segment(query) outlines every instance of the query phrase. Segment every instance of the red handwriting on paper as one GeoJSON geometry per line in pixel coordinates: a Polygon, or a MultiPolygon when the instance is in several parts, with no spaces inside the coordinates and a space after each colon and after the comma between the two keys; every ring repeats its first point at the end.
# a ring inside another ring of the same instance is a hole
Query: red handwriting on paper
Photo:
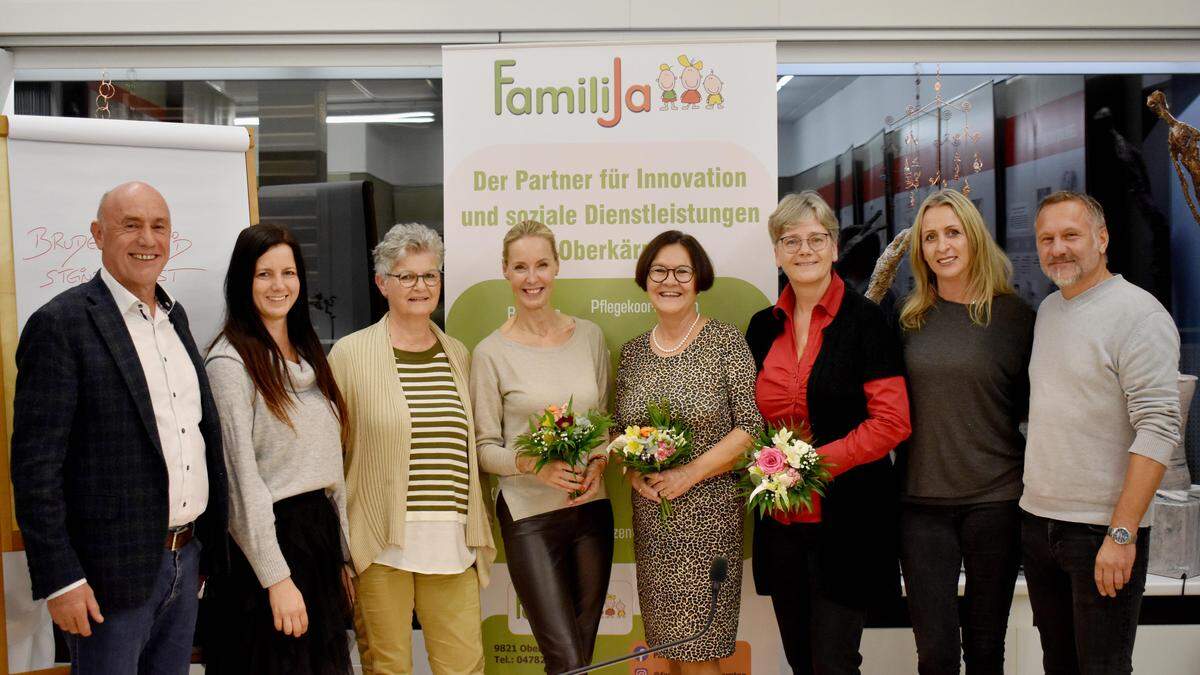
{"type": "Polygon", "coordinates": [[[26,234],[32,238],[34,246],[34,254],[22,258],[23,262],[40,258],[57,252],[65,256],[59,261],[59,265],[65,265],[81,250],[97,250],[94,239],[88,234],[69,234],[59,231],[51,231],[47,228],[39,226],[31,229],[26,234]]]}
{"type": "MultiPolygon", "coordinates": [[[[22,262],[38,261],[36,265],[47,264],[43,280],[38,288],[45,288],[57,285],[71,286],[80,284],[91,278],[96,269],[83,263],[82,259],[74,260],[81,251],[95,251],[100,250],[90,234],[68,233],[39,226],[29,229],[26,234],[32,244],[32,253],[23,257],[22,262]]],[[[173,262],[193,247],[193,242],[178,231],[173,231],[171,235],[170,253],[167,266],[159,276],[159,282],[174,283],[182,272],[204,272],[207,268],[190,266],[172,266],[173,262]]]]}

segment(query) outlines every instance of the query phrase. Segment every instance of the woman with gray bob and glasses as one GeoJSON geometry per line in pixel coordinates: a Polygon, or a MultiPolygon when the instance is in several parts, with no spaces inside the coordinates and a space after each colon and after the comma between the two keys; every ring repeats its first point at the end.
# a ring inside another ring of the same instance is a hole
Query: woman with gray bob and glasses
{"type": "Polygon", "coordinates": [[[350,548],[357,579],[356,631],[363,663],[375,673],[412,673],[412,616],[414,609],[422,626],[432,671],[439,675],[483,673],[483,658],[479,590],[486,582],[495,551],[480,482],[469,391],[469,354],[462,343],[441,331],[429,318],[438,305],[442,281],[443,245],[438,233],[420,224],[395,225],[374,250],[375,284],[388,302],[388,311],[379,322],[339,340],[329,355],[334,375],[345,398],[350,433],[345,455],[350,548]]]}

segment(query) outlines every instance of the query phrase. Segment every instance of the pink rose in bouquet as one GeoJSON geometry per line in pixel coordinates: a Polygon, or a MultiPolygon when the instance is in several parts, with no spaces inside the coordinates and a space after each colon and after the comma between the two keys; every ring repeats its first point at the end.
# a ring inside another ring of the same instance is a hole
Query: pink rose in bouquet
{"type": "Polygon", "coordinates": [[[825,486],[831,478],[830,465],[806,440],[807,428],[801,425],[794,431],[786,427],[765,427],[736,467],[741,473],[740,485],[747,497],[747,510],[756,511],[762,517],[772,513],[786,513],[806,509],[811,510],[814,496],[824,494],[825,486]]]}
{"type": "MultiPolygon", "coordinates": [[[[660,472],[686,462],[691,444],[691,432],[672,416],[668,401],[647,404],[647,417],[650,424],[646,426],[631,425],[609,445],[609,451],[621,459],[622,471],[631,470],[644,474],[660,472]]],[[[671,501],[662,497],[659,501],[660,522],[666,525],[671,514],[671,501]]]]}
{"type": "Polygon", "coordinates": [[[776,473],[785,467],[786,463],[786,457],[783,452],[773,447],[768,447],[763,449],[758,453],[757,462],[758,467],[765,473],[770,474],[776,473]]]}

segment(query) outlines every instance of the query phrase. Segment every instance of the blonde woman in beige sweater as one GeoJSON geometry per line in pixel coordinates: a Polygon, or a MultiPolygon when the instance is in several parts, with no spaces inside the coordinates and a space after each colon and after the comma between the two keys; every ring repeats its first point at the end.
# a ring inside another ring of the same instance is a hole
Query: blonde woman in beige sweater
{"type": "Polygon", "coordinates": [[[476,436],[483,470],[499,476],[500,494],[496,508],[511,578],[542,653],[546,673],[559,673],[590,663],[607,591],[613,551],[613,517],[603,480],[606,458],[603,447],[594,450],[586,469],[576,470],[561,461],[551,462],[535,472],[535,459],[515,454],[515,437],[528,430],[530,416],[550,405],[571,401],[576,412],[607,408],[610,385],[610,358],[604,337],[596,324],[558,312],[550,301],[559,266],[553,233],[543,224],[527,220],[511,228],[503,241],[502,270],[514,293],[515,315],[475,347],[471,386],[475,408],[476,436]]]}
{"type": "Polygon", "coordinates": [[[375,283],[388,302],[388,312],[378,323],[343,338],[332,349],[329,362],[345,399],[350,436],[345,456],[350,548],[357,579],[356,629],[364,670],[378,675],[412,673],[411,619],[414,609],[422,626],[431,669],[437,675],[484,673],[479,590],[486,582],[495,551],[484,503],[476,454],[473,412],[468,390],[469,355],[463,344],[439,330],[429,317],[438,305],[444,248],[439,235],[423,225],[411,224],[394,226],[374,250],[375,283]]]}

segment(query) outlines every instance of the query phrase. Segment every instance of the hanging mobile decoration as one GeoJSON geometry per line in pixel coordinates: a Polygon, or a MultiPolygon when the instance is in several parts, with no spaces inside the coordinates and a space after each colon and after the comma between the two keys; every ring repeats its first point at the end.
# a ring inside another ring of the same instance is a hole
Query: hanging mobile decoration
{"type": "Polygon", "coordinates": [[[962,138],[962,133],[955,133],[951,138],[951,144],[954,149],[953,160],[953,170],[952,181],[956,183],[961,179],[961,165],[962,159],[960,149],[962,138]]]}
{"type": "Polygon", "coordinates": [[[969,173],[962,170],[964,150],[972,152],[971,172],[978,174],[983,170],[983,163],[977,146],[982,138],[982,132],[972,131],[969,121],[969,113],[973,105],[962,96],[948,102],[944,97],[940,63],[936,66],[933,87],[934,99],[922,107],[920,95],[921,76],[920,63],[914,66],[914,103],[906,106],[904,116],[897,120],[891,114],[885,118],[885,124],[890,128],[906,125],[904,137],[905,151],[903,174],[903,187],[909,194],[909,207],[916,207],[917,193],[926,184],[932,188],[958,187],[958,182],[962,183],[960,190],[967,197],[970,193],[969,173]],[[921,115],[937,110],[939,129],[932,142],[936,164],[933,168],[933,175],[923,181],[919,156],[920,144],[918,121],[921,115]],[[952,167],[947,168],[948,177],[943,175],[941,150],[947,143],[954,149],[952,167]],[[948,129],[955,111],[962,112],[963,125],[957,133],[941,132],[942,124],[948,129]]]}
{"type": "MultiPolygon", "coordinates": [[[[970,101],[963,101],[958,107],[963,113],[964,120],[962,133],[965,140],[969,140],[971,145],[975,147],[974,158],[972,165],[973,172],[977,174],[981,172],[983,165],[977,148],[978,144],[982,137],[982,132],[971,131],[969,120],[969,113],[973,107],[970,101]]],[[[971,190],[968,176],[963,175],[963,186],[961,190],[964,196],[969,196],[971,190]]]]}
{"type": "Polygon", "coordinates": [[[98,94],[95,100],[96,107],[95,116],[102,119],[110,119],[110,114],[109,101],[116,96],[116,92],[115,87],[109,77],[107,71],[103,71],[101,76],[101,80],[97,89],[98,94]]]}
{"type": "MultiPolygon", "coordinates": [[[[911,124],[906,131],[904,141],[906,147],[903,173],[905,190],[910,192],[910,207],[915,206],[915,198],[916,190],[920,188],[922,175],[919,157],[919,139],[916,124],[911,124]]],[[[913,117],[920,109],[920,99],[921,71],[919,63],[914,63],[914,103],[906,106],[904,120],[913,117]]],[[[897,123],[893,116],[889,115],[885,119],[885,124],[890,127],[897,123]]]]}

